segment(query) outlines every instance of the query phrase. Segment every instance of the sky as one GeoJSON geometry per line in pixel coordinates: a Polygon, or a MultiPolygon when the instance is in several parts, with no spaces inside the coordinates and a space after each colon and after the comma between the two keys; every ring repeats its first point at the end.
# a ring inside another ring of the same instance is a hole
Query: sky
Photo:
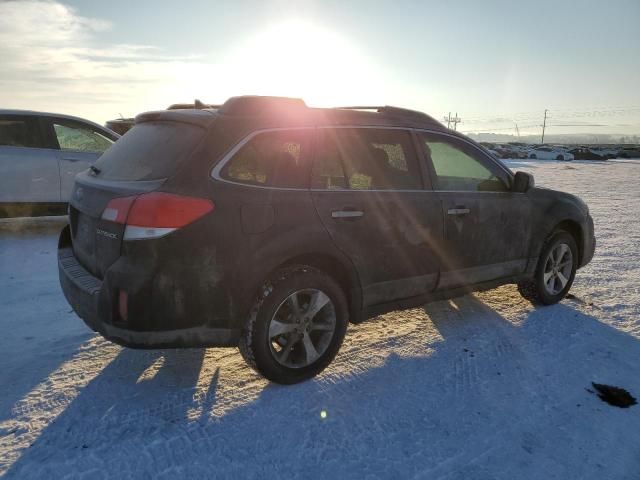
{"type": "Polygon", "coordinates": [[[370,105],[390,104],[424,111],[440,119],[450,112],[462,118],[459,131],[513,133],[517,125],[520,133],[538,133],[547,108],[549,133],[595,132],[627,135],[640,134],[640,0],[576,1],[404,1],[262,0],[161,2],[156,0],[64,1],[0,0],[0,108],[19,108],[74,114],[99,122],[200,99],[207,103],[220,103],[234,95],[261,94],[301,97],[311,106],[370,105]]]}

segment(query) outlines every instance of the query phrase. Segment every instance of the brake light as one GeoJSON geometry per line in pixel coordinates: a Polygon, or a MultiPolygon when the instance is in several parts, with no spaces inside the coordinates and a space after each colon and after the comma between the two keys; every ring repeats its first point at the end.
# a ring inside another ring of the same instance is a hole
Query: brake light
{"type": "Polygon", "coordinates": [[[125,224],[124,240],[137,240],[161,237],[191,223],[214,209],[214,205],[210,200],[160,192],[153,192],[134,197],[123,197],[110,201],[102,216],[103,219],[125,224]]]}

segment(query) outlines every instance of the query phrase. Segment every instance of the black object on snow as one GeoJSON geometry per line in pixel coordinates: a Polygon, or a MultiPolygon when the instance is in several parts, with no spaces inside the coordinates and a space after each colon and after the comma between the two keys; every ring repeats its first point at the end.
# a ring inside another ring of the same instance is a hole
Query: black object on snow
{"type": "Polygon", "coordinates": [[[638,403],[635,398],[626,390],[618,387],[594,383],[592,382],[593,387],[595,388],[600,399],[608,403],[608,404],[622,408],[627,408],[638,403]]]}

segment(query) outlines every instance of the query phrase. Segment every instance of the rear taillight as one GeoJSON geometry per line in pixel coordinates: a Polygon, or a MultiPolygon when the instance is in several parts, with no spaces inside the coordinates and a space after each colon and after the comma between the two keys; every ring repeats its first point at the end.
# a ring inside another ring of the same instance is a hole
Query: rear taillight
{"type": "Polygon", "coordinates": [[[107,206],[102,216],[103,219],[126,225],[124,236],[124,240],[135,240],[155,238],[161,237],[191,223],[214,209],[214,204],[209,200],[159,192],[153,192],[134,197],[124,197],[111,200],[107,206]]]}

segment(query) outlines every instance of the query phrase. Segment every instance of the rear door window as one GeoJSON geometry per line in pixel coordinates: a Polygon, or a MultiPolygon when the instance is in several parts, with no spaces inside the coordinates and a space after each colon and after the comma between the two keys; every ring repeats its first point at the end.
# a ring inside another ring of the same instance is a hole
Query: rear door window
{"type": "Polygon", "coordinates": [[[195,125],[175,122],[162,121],[160,122],[146,122],[137,124],[114,144],[96,161],[95,166],[100,170],[99,178],[110,180],[131,181],[164,179],[173,175],[182,161],[188,157],[195,149],[204,136],[204,129],[195,125]]]}
{"type": "Polygon", "coordinates": [[[421,174],[410,132],[396,129],[358,128],[324,128],[319,130],[318,148],[312,176],[314,188],[327,189],[380,190],[413,190],[422,188],[421,174]]]}
{"type": "Polygon", "coordinates": [[[61,150],[84,152],[97,152],[101,153],[107,150],[114,142],[98,131],[87,126],[69,122],[53,120],[53,127],[57,141],[61,150]]]}
{"type": "Polygon", "coordinates": [[[308,188],[309,181],[310,159],[309,153],[311,130],[307,129],[295,129],[264,132],[257,134],[238,150],[222,169],[222,177],[231,181],[262,186],[285,188],[308,188]]]}
{"type": "Polygon", "coordinates": [[[34,116],[20,116],[4,115],[0,117],[0,145],[5,146],[40,148],[45,148],[41,140],[38,118],[34,116]]]}

